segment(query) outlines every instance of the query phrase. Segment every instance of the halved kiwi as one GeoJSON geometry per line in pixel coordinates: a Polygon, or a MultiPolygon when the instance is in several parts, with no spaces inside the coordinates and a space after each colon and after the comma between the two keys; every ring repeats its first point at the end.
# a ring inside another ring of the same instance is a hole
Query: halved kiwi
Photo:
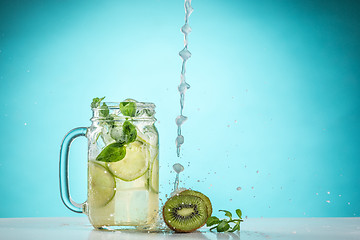
{"type": "Polygon", "coordinates": [[[212,205],[210,199],[206,196],[200,192],[192,190],[189,189],[189,190],[182,191],[182,192],[178,194],[181,195],[190,195],[199,197],[203,200],[205,201],[207,208],[208,217],[210,217],[212,213],[212,205]]]}
{"type": "Polygon", "coordinates": [[[208,217],[207,209],[205,201],[199,197],[191,195],[176,195],[167,200],[163,208],[163,216],[164,220],[168,227],[176,232],[191,232],[196,230],[204,225],[208,217]]]}

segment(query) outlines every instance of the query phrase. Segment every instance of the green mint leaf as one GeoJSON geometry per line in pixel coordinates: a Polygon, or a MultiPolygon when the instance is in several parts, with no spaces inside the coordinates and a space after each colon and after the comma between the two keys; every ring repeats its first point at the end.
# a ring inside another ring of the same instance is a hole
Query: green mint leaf
{"type": "Polygon", "coordinates": [[[101,152],[96,158],[97,161],[108,162],[116,162],[121,160],[125,157],[126,153],[126,148],[123,143],[121,143],[115,142],[117,143],[113,143],[105,147],[101,152]]]}
{"type": "Polygon", "coordinates": [[[226,210],[218,210],[224,212],[225,212],[225,216],[229,217],[231,221],[232,218],[232,216],[231,212],[230,212],[226,210]]]}
{"type": "Polygon", "coordinates": [[[236,213],[239,217],[241,220],[242,214],[242,213],[240,209],[236,209],[236,213]]]}
{"type": "Polygon", "coordinates": [[[235,224],[233,228],[228,232],[231,232],[240,231],[240,223],[239,222],[235,224]]]}
{"type": "Polygon", "coordinates": [[[99,107],[101,102],[105,97],[101,98],[93,98],[93,102],[91,104],[91,108],[95,108],[99,107]]]}
{"type": "Polygon", "coordinates": [[[137,132],[135,126],[127,120],[123,123],[123,133],[124,139],[126,143],[130,143],[135,141],[137,136],[137,132]]]}
{"type": "Polygon", "coordinates": [[[226,220],[222,220],[217,227],[217,231],[219,232],[223,232],[227,231],[230,227],[230,226],[226,220]]]}
{"type": "Polygon", "coordinates": [[[206,224],[208,227],[219,223],[221,221],[215,216],[211,216],[213,217],[209,217],[206,223],[206,224]]]}
{"type": "Polygon", "coordinates": [[[134,117],[136,112],[136,106],[135,102],[121,102],[119,105],[120,110],[123,115],[126,116],[134,117]]]}
{"type": "Polygon", "coordinates": [[[106,121],[107,123],[110,127],[111,128],[115,126],[115,123],[114,118],[117,116],[113,114],[109,114],[111,115],[106,116],[106,121]]]}
{"type": "Polygon", "coordinates": [[[107,103],[103,103],[101,107],[100,108],[99,114],[101,117],[105,117],[109,116],[109,109],[107,105],[105,104],[107,103]]]}

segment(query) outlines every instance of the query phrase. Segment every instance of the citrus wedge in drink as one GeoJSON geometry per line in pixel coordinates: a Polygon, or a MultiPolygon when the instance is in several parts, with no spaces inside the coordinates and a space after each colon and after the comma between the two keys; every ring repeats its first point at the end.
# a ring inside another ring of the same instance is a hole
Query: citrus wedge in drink
{"type": "Polygon", "coordinates": [[[89,187],[88,202],[90,206],[96,207],[100,207],[104,206],[110,202],[113,198],[115,194],[115,188],[116,186],[115,179],[111,173],[104,167],[100,164],[91,161],[90,160],[88,164],[89,178],[89,187]]]}
{"type": "Polygon", "coordinates": [[[150,180],[150,187],[153,192],[158,193],[159,191],[159,163],[158,156],[157,154],[153,161],[151,168],[150,180]]]}
{"type": "Polygon", "coordinates": [[[150,153],[147,145],[140,141],[136,141],[126,146],[126,153],[125,157],[121,160],[116,162],[107,163],[107,165],[112,174],[118,178],[125,181],[132,181],[142,176],[148,170],[149,164],[150,153]]]}

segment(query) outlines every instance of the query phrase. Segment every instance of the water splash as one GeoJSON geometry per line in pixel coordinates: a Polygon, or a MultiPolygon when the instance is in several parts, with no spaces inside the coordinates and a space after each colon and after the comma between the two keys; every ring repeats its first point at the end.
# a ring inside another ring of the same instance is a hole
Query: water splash
{"type": "Polygon", "coordinates": [[[189,19],[189,17],[193,11],[193,9],[191,6],[191,0],[185,0],[184,4],[185,12],[185,24],[182,26],[181,31],[184,35],[184,48],[179,52],[179,56],[182,58],[182,62],[181,79],[179,87],[178,85],[178,90],[180,94],[180,114],[176,119],[176,123],[178,128],[177,133],[176,143],[177,151],[177,155],[179,158],[180,154],[180,150],[181,146],[184,142],[184,138],[181,133],[181,128],[182,124],[186,121],[187,117],[183,115],[184,101],[186,90],[190,88],[190,86],[186,81],[186,76],[185,78],[186,70],[186,64],[187,60],[191,57],[191,53],[188,49],[188,35],[191,31],[191,28],[188,23],[189,19]]]}
{"type": "Polygon", "coordinates": [[[177,163],[173,165],[173,168],[176,173],[176,176],[174,184],[174,192],[177,192],[179,184],[179,177],[180,171],[181,173],[184,169],[184,167],[179,163],[177,163]]]}

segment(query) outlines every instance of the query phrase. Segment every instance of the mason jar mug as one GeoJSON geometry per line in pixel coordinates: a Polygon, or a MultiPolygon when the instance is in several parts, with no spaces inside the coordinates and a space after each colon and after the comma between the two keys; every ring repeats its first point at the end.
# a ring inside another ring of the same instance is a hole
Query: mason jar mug
{"type": "Polygon", "coordinates": [[[94,227],[100,229],[116,230],[121,229],[150,229],[155,227],[159,210],[159,153],[158,132],[155,126],[155,105],[151,103],[137,102],[130,99],[123,102],[108,102],[92,104],[93,117],[91,119],[92,124],[89,128],[82,127],[71,130],[63,139],[60,152],[60,190],[63,203],[71,210],[78,213],[85,213],[94,227]],[[70,196],[68,178],[68,158],[70,146],[73,140],[80,136],[85,136],[88,140],[88,159],[87,163],[88,175],[87,201],[80,204],[73,201],[70,196]]]}

